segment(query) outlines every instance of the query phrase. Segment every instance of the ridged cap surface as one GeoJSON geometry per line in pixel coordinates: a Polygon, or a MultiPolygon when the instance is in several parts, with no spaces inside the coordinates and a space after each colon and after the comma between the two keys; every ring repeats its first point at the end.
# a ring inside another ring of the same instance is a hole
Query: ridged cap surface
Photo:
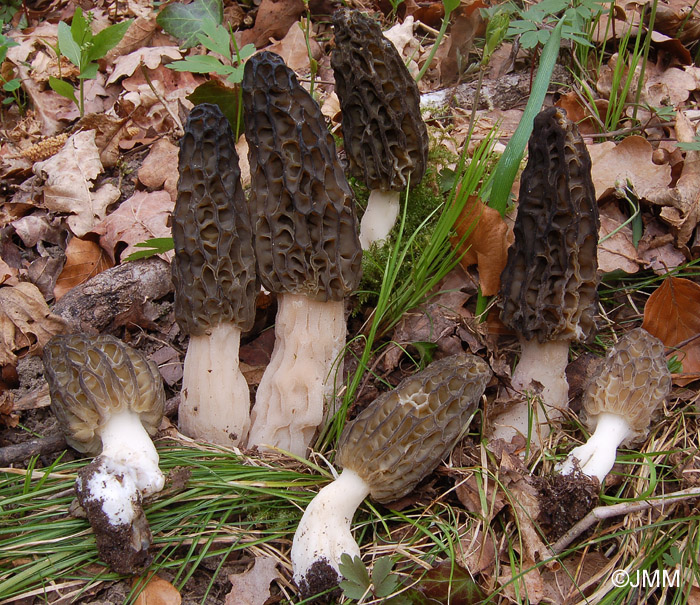
{"type": "Polygon", "coordinates": [[[340,466],[353,470],[370,486],[370,495],[379,502],[391,502],[412,491],[419,482],[433,470],[463,435],[492,374],[485,361],[473,355],[462,353],[432,363],[424,370],[403,380],[394,390],[382,394],[345,427],[339,442],[337,459],[340,466]]]}
{"type": "Polygon", "coordinates": [[[662,404],[671,391],[671,377],[667,365],[664,346],[662,342],[642,328],[637,328],[625,334],[609,352],[604,363],[584,394],[583,401],[582,420],[592,431],[595,427],[597,416],[602,413],[613,413],[623,417],[631,427],[635,434],[623,443],[628,444],[641,440],[646,436],[652,415],[662,404]]]}
{"type": "Polygon", "coordinates": [[[103,449],[99,433],[100,429],[112,415],[128,410],[139,415],[141,422],[148,433],[153,435],[157,430],[163,415],[165,396],[162,381],[156,364],[115,337],[108,335],[87,336],[81,333],[53,337],[44,349],[43,361],[50,392],[52,407],[68,443],[78,451],[96,455],[103,449]]]}
{"type": "Polygon", "coordinates": [[[193,108],[188,118],[180,144],[178,194],[173,215],[172,231],[175,250],[172,266],[173,281],[175,286],[175,312],[178,323],[189,335],[203,335],[214,325],[224,322],[233,322],[244,331],[252,327],[255,317],[255,299],[259,287],[256,277],[252,230],[248,207],[240,184],[240,172],[233,133],[227,120],[215,104],[200,104],[193,108]]]}
{"type": "Polygon", "coordinates": [[[352,174],[362,179],[370,189],[395,190],[399,191],[405,188],[410,180],[411,186],[420,183],[426,168],[429,142],[426,126],[420,114],[420,97],[417,85],[393,44],[384,37],[378,23],[358,11],[340,9],[334,14],[335,48],[330,56],[335,78],[335,86],[341,108],[344,145],[352,174]]]}
{"type": "Polygon", "coordinates": [[[597,251],[599,218],[595,192],[591,177],[591,161],[585,145],[575,125],[567,119],[564,111],[553,107],[543,111],[535,118],[533,132],[529,141],[529,157],[521,178],[517,217],[514,228],[515,244],[509,249],[507,265],[501,276],[502,321],[529,340],[536,338],[541,342],[552,340],[586,340],[594,333],[597,302],[597,251]]]}
{"type": "Polygon", "coordinates": [[[342,300],[357,287],[361,272],[361,254],[352,194],[337,158],[335,145],[319,107],[278,54],[265,51],[253,55],[246,63],[242,85],[251,174],[251,199],[259,277],[266,289],[278,293],[302,294],[318,301],[342,300]]]}

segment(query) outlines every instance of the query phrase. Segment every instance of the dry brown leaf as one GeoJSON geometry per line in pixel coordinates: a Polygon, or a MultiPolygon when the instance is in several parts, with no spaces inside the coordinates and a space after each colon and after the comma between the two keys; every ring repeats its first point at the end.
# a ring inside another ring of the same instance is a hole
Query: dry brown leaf
{"type": "Polygon", "coordinates": [[[14,285],[18,284],[17,279],[19,273],[18,269],[11,267],[0,257],[0,285],[5,284],[10,285],[14,285]]]}
{"type": "Polygon", "coordinates": [[[682,386],[700,377],[700,306],[700,285],[688,279],[670,276],[665,279],[661,285],[649,298],[646,302],[642,327],[662,341],[666,347],[675,347],[691,339],[695,339],[671,353],[676,355],[683,365],[683,373],[674,376],[674,382],[682,386]]]}
{"type": "MultiPolygon", "coordinates": [[[[284,59],[286,64],[293,70],[298,72],[309,69],[309,59],[304,30],[303,29],[305,21],[302,19],[301,21],[293,24],[283,38],[265,49],[278,54],[284,59]]],[[[309,37],[309,45],[314,59],[320,59],[322,52],[321,48],[313,37],[309,37]]]]}
{"type": "Polygon", "coordinates": [[[628,226],[620,227],[627,219],[620,210],[616,202],[606,204],[600,208],[600,221],[599,242],[597,253],[599,270],[606,274],[616,270],[621,270],[631,274],[636,273],[639,269],[639,260],[637,251],[632,240],[632,229],[628,226]],[[613,235],[609,236],[614,230],[618,231],[613,235]]]}
{"type": "Polygon", "coordinates": [[[644,137],[634,135],[626,138],[618,144],[607,142],[588,146],[592,164],[591,174],[595,188],[596,196],[599,200],[613,192],[617,184],[625,185],[628,178],[639,197],[653,201],[661,192],[666,195],[671,179],[671,168],[667,165],[657,165],[652,160],[653,147],[644,137]]]}
{"type": "Polygon", "coordinates": [[[159,189],[162,187],[170,196],[173,201],[177,198],[178,162],[179,148],[166,139],[161,139],[154,144],[138,172],[138,178],[141,183],[150,189],[159,189]]]}
{"type": "Polygon", "coordinates": [[[71,136],[61,151],[50,159],[34,164],[34,172],[45,180],[44,193],[44,204],[47,209],[55,212],[70,213],[66,223],[78,238],[90,231],[94,224],[105,216],[107,207],[119,198],[121,192],[113,185],[109,183],[92,192],[93,181],[103,170],[95,140],[95,131],[81,131],[71,136]]]}
{"type": "Polygon", "coordinates": [[[63,333],[66,329],[66,323],[59,317],[51,313],[39,289],[33,284],[26,282],[21,282],[14,286],[8,286],[0,288],[0,365],[15,364],[18,356],[26,352],[38,354],[49,339],[56,334],[63,333]]]}
{"type": "Polygon", "coordinates": [[[241,31],[241,46],[252,42],[258,49],[268,45],[271,39],[281,39],[286,35],[292,25],[296,23],[305,11],[304,3],[300,0],[262,0],[256,14],[254,27],[241,31]]]}
{"type": "Polygon", "coordinates": [[[171,231],[169,220],[174,207],[174,202],[166,191],[157,191],[153,192],[136,192],[132,197],[125,201],[103,221],[94,227],[93,232],[100,234],[100,245],[105,249],[112,260],[116,262],[121,258],[125,258],[130,254],[139,250],[135,245],[152,238],[170,237],[171,231]]]}
{"type": "Polygon", "coordinates": [[[107,81],[107,85],[114,83],[120,78],[126,76],[131,76],[142,63],[148,68],[152,70],[156,69],[161,63],[168,63],[172,60],[177,60],[182,58],[182,54],[177,46],[160,46],[156,47],[150,47],[140,48],[127,55],[118,57],[114,63],[114,68],[107,81]]]}
{"type": "Polygon", "coordinates": [[[483,295],[488,296],[496,295],[500,287],[500,276],[506,264],[508,247],[513,240],[513,235],[498,211],[487,206],[476,197],[472,197],[465,205],[455,225],[457,236],[452,239],[453,246],[457,245],[462,237],[468,233],[459,252],[467,249],[460,262],[465,269],[474,264],[478,266],[481,290],[483,295]]]}
{"type": "Polygon", "coordinates": [[[461,551],[457,555],[456,559],[458,564],[469,570],[471,574],[483,573],[492,574],[495,563],[496,548],[494,543],[496,539],[492,532],[484,532],[480,525],[475,524],[470,526],[465,535],[461,538],[459,543],[461,551]]]}
{"type": "Polygon", "coordinates": [[[62,271],[59,276],[53,291],[54,296],[57,301],[72,288],[83,283],[95,275],[114,265],[113,263],[98,244],[92,241],[75,237],[70,240],[65,251],[66,261],[62,271]]]}
{"type": "Polygon", "coordinates": [[[275,559],[268,557],[256,557],[253,568],[243,573],[230,575],[229,579],[232,584],[232,588],[225,600],[225,605],[263,605],[270,597],[270,584],[280,577],[275,559]]]}
{"type": "Polygon", "coordinates": [[[181,595],[175,587],[169,582],[157,575],[154,575],[146,580],[143,578],[139,578],[134,581],[134,587],[140,591],[134,601],[134,605],[180,605],[182,601],[181,595]],[[147,580],[147,584],[142,588],[139,587],[147,580]]]}

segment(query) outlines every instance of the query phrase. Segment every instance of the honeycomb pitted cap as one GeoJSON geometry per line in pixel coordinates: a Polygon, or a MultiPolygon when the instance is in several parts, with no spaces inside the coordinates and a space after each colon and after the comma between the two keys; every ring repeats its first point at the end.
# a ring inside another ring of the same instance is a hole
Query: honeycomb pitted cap
{"type": "Polygon", "coordinates": [[[336,92],[341,105],[344,146],[349,161],[351,174],[362,179],[370,189],[401,191],[409,184],[414,185],[420,182],[426,170],[429,140],[426,126],[420,114],[420,97],[417,85],[393,44],[384,36],[378,23],[359,11],[340,9],[334,15],[335,47],[331,56],[331,64],[334,71],[336,92]]]}
{"type": "Polygon", "coordinates": [[[190,112],[180,144],[178,193],[173,216],[172,231],[175,253],[172,263],[172,272],[175,289],[175,316],[180,325],[189,335],[204,335],[213,325],[231,321],[244,331],[251,328],[255,319],[255,300],[259,286],[256,275],[252,228],[248,208],[240,182],[240,171],[234,136],[227,119],[215,104],[199,104],[190,112]]]}
{"type": "Polygon", "coordinates": [[[492,374],[488,364],[480,358],[470,354],[460,353],[432,363],[422,371],[405,379],[393,390],[382,394],[345,427],[338,445],[338,463],[344,468],[353,470],[369,485],[371,496],[380,503],[392,502],[410,492],[429,473],[433,470],[463,435],[492,374]]]}
{"type": "Polygon", "coordinates": [[[80,452],[96,455],[102,451],[100,430],[112,416],[122,412],[130,411],[138,415],[146,431],[151,435],[155,434],[163,416],[165,397],[162,381],[156,364],[115,337],[108,335],[89,336],[77,333],[53,337],[44,348],[43,362],[50,392],[52,408],[65,435],[67,443],[80,452]]]}
{"type": "Polygon", "coordinates": [[[509,249],[507,264],[501,276],[502,321],[529,341],[535,338],[541,343],[551,340],[583,341],[594,334],[597,305],[597,251],[599,218],[595,192],[591,176],[591,159],[575,124],[567,119],[564,110],[552,106],[536,116],[528,147],[529,158],[521,177],[517,216],[514,228],[515,242],[509,249]]]}
{"type": "Polygon", "coordinates": [[[602,413],[610,413],[618,415],[625,419],[634,433],[623,442],[624,445],[631,445],[644,439],[647,435],[652,416],[667,398],[671,390],[671,376],[667,366],[664,346],[661,341],[642,328],[636,328],[625,334],[609,352],[604,362],[584,393],[581,419],[590,430],[594,430],[597,423],[597,417],[602,413]]]}
{"type": "Polygon", "coordinates": [[[335,144],[318,105],[297,80],[296,76],[279,55],[264,50],[254,55],[246,62],[242,87],[251,174],[251,199],[259,277],[264,287],[273,292],[299,294],[321,302],[342,300],[358,286],[361,271],[361,249],[358,236],[353,196],[337,157],[335,144]]]}

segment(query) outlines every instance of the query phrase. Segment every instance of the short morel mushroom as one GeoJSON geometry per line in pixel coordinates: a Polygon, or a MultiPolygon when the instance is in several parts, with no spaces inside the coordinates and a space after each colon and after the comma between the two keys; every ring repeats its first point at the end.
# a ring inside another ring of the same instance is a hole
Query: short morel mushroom
{"type": "Polygon", "coordinates": [[[550,433],[550,423],[557,420],[568,406],[568,385],[565,373],[570,342],[586,340],[594,334],[597,302],[597,249],[599,218],[588,151],[576,127],[560,108],[548,108],[536,116],[528,147],[529,153],[527,165],[522,173],[515,230],[515,244],[509,249],[507,265],[501,276],[502,321],[519,334],[521,347],[520,357],[512,377],[512,388],[522,396],[520,401],[494,419],[493,437],[509,440],[518,433],[530,437],[535,445],[550,433]],[[525,391],[537,392],[540,387],[541,404],[533,405],[531,426],[525,391]]]}
{"type": "Polygon", "coordinates": [[[151,532],[142,507],[143,498],[153,495],[164,487],[164,478],[159,468],[159,457],[150,436],[156,432],[163,415],[165,397],[161,377],[155,364],[114,337],[107,335],[92,336],[73,334],[53,337],[45,347],[43,359],[50,391],[52,408],[69,445],[81,452],[97,456],[94,461],[80,470],[75,485],[78,501],[86,513],[94,532],[100,557],[117,573],[138,573],[150,563],[149,546],[151,542],[151,532]]]}
{"type": "Polygon", "coordinates": [[[338,161],[334,143],[318,106],[277,54],[261,51],[246,62],[242,87],[251,174],[251,214],[253,218],[258,274],[264,287],[277,295],[278,306],[273,354],[258,388],[252,414],[248,446],[274,446],[303,457],[324,416],[324,402],[332,400],[335,374],[342,375],[335,365],[345,345],[346,331],[343,300],[358,286],[361,270],[361,250],[358,239],[352,194],[338,161]]]}
{"type": "Polygon", "coordinates": [[[562,474],[571,474],[577,469],[591,477],[595,477],[602,483],[615,462],[617,448],[621,445],[629,446],[641,442],[647,435],[652,415],[663,403],[670,393],[671,377],[666,362],[663,343],[642,328],[637,328],[624,335],[608,353],[606,359],[584,394],[581,416],[582,422],[593,433],[585,444],[573,449],[559,469],[562,474]]]}
{"type": "Polygon", "coordinates": [[[402,190],[421,181],[426,168],[428,151],[428,138],[427,129],[420,112],[420,95],[416,84],[395,47],[383,34],[378,23],[360,12],[352,10],[338,10],[334,15],[335,47],[330,58],[335,78],[335,87],[341,106],[343,139],[351,174],[362,179],[371,191],[367,208],[361,221],[360,238],[363,249],[368,249],[374,242],[386,239],[394,224],[399,210],[399,197],[402,190]]]}
{"type": "Polygon", "coordinates": [[[369,493],[376,502],[385,503],[395,501],[412,491],[421,480],[430,473],[451,450],[463,435],[492,374],[487,364],[477,356],[461,353],[432,363],[424,370],[403,380],[394,390],[382,394],[346,426],[339,440],[337,462],[344,469],[336,480],[322,488],[306,509],[294,536],[291,554],[295,582],[304,598],[336,585],[340,581],[339,564],[341,555],[359,556],[360,550],[349,529],[356,509],[369,493]]]}
{"type": "Polygon", "coordinates": [[[255,301],[259,286],[256,277],[253,237],[248,207],[242,190],[234,136],[227,120],[216,105],[202,104],[194,107],[190,114],[180,143],[178,192],[173,217],[172,230],[175,252],[172,264],[172,274],[175,287],[175,315],[180,326],[190,337],[184,364],[181,400],[178,413],[179,430],[187,436],[226,446],[238,445],[245,442],[250,424],[250,397],[248,385],[239,368],[239,351],[241,332],[251,329],[255,319],[255,301]]]}

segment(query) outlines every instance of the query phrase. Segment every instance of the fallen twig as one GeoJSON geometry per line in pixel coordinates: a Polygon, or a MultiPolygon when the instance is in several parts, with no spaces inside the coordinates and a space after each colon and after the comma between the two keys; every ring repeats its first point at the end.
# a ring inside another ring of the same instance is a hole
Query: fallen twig
{"type": "Polygon", "coordinates": [[[65,439],[62,434],[57,434],[47,437],[28,441],[23,443],[10,445],[0,448],[0,468],[8,465],[25,460],[33,456],[53,453],[61,450],[67,447],[65,439]]]}

